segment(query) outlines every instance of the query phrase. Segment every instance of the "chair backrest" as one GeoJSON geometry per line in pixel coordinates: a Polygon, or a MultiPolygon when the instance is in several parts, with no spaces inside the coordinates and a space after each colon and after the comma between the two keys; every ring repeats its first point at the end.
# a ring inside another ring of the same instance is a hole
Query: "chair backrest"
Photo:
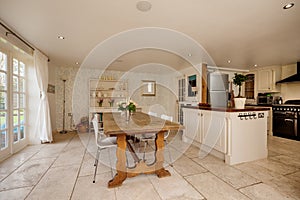
{"type": "Polygon", "coordinates": [[[161,119],[167,120],[172,122],[173,121],[173,117],[171,116],[166,115],[162,114],[161,117],[161,119]]]}
{"type": "Polygon", "coordinates": [[[149,111],[148,114],[148,115],[156,117],[158,116],[157,113],[149,111]]]}
{"type": "Polygon", "coordinates": [[[98,114],[95,114],[93,120],[92,120],[95,136],[96,145],[98,142],[98,135],[99,131],[98,122],[98,114]]]}
{"type": "MultiPolygon", "coordinates": [[[[172,122],[173,121],[173,117],[171,116],[167,116],[169,115],[162,114],[161,117],[161,119],[167,120],[172,122]]],[[[170,131],[171,130],[167,131],[168,132],[164,135],[164,139],[167,139],[168,135],[169,137],[170,131]]]]}

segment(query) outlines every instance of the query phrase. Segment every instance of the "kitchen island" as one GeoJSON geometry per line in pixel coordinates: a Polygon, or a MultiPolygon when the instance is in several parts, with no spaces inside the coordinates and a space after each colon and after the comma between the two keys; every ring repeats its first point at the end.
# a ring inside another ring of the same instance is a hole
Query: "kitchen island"
{"type": "Polygon", "coordinates": [[[183,134],[183,141],[191,143],[193,142],[201,147],[200,148],[202,156],[210,153],[224,160],[227,164],[231,165],[255,160],[259,159],[266,158],[268,153],[267,148],[267,119],[270,108],[266,107],[256,107],[252,106],[241,109],[217,107],[195,106],[183,106],[183,120],[185,128],[183,134]]]}

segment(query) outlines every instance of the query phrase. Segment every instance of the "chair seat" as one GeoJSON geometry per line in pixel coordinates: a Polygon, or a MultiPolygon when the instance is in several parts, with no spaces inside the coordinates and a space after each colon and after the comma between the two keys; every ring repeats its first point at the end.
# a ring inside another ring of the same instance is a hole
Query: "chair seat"
{"type": "Polygon", "coordinates": [[[98,143],[97,143],[100,148],[106,148],[112,146],[116,146],[117,144],[117,142],[116,137],[102,137],[98,139],[98,143]]]}
{"type": "Polygon", "coordinates": [[[155,134],[151,133],[145,133],[144,135],[143,133],[139,139],[144,140],[154,140],[156,136],[155,134]]]}

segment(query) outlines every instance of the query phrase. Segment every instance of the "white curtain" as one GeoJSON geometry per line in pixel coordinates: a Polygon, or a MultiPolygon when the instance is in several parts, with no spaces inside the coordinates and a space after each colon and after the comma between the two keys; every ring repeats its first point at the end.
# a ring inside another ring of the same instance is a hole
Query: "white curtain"
{"type": "Polygon", "coordinates": [[[34,65],[36,73],[37,82],[40,90],[40,101],[38,106],[38,112],[36,126],[36,135],[40,138],[41,142],[52,142],[53,140],[51,127],[50,112],[47,94],[48,80],[48,58],[39,51],[38,50],[34,50],[34,65]]]}

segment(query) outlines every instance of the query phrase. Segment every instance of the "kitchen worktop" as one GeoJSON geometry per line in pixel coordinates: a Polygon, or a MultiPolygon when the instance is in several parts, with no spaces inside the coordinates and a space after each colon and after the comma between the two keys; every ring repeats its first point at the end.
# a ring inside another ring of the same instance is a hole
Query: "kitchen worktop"
{"type": "Polygon", "coordinates": [[[221,112],[239,112],[256,111],[269,111],[270,109],[270,107],[254,106],[245,106],[245,108],[244,109],[240,109],[224,107],[217,107],[201,106],[191,106],[187,105],[185,106],[181,106],[184,108],[198,109],[203,110],[220,111],[221,112]]]}

